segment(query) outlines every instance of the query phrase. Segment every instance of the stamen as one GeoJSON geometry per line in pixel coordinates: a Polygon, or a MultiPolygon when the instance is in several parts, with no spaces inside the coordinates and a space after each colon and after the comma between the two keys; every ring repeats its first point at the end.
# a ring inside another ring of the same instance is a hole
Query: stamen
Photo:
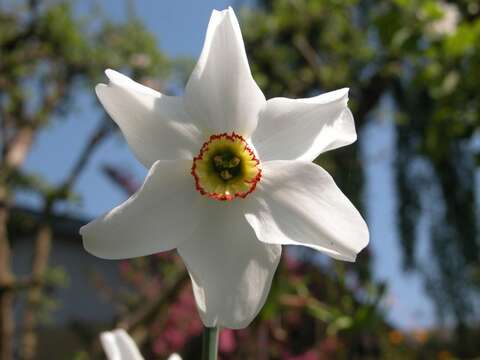
{"type": "Polygon", "coordinates": [[[219,167],[222,166],[223,162],[223,160],[222,156],[218,155],[217,155],[214,157],[215,165],[219,167]]]}
{"type": "Polygon", "coordinates": [[[232,168],[233,168],[239,165],[241,161],[238,157],[235,157],[231,159],[228,164],[227,167],[232,168]]]}
{"type": "Polygon", "coordinates": [[[220,172],[220,176],[225,180],[228,180],[232,178],[234,176],[227,170],[223,170],[220,172]]]}

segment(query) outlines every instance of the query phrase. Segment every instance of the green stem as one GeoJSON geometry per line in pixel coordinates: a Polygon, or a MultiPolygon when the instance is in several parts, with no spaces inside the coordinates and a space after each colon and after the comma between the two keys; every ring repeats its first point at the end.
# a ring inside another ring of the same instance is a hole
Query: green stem
{"type": "Polygon", "coordinates": [[[219,327],[205,327],[204,330],[202,344],[202,360],[217,360],[218,347],[219,327]]]}

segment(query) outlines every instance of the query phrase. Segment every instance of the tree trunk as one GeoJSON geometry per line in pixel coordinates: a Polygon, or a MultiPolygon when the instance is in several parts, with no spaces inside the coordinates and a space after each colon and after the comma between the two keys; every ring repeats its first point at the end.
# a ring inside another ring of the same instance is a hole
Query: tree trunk
{"type": "Polygon", "coordinates": [[[52,232],[47,218],[46,221],[40,225],[35,243],[34,256],[32,264],[32,271],[31,275],[34,285],[28,290],[26,307],[24,311],[22,328],[21,351],[20,355],[22,360],[34,360],[38,342],[36,331],[38,308],[41,301],[43,284],[44,280],[44,275],[48,265],[48,261],[50,253],[52,237],[52,232]]]}
{"type": "Polygon", "coordinates": [[[12,286],[13,281],[13,277],[10,266],[10,247],[7,230],[8,214],[8,196],[6,188],[3,184],[0,184],[0,360],[13,360],[13,347],[14,325],[13,308],[14,294],[12,286]]]}

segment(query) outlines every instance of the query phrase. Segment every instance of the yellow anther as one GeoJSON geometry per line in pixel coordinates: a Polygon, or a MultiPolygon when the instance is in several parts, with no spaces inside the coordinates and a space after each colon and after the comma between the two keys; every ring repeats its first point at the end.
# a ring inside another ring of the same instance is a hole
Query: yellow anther
{"type": "Polygon", "coordinates": [[[220,177],[221,175],[222,179],[227,180],[231,179],[234,176],[227,170],[222,170],[220,173],[220,177]]]}
{"type": "Polygon", "coordinates": [[[233,168],[239,165],[241,161],[238,157],[233,157],[226,165],[226,167],[231,168],[233,168]]]}
{"type": "Polygon", "coordinates": [[[223,162],[223,157],[220,155],[216,155],[214,158],[215,165],[218,167],[222,166],[224,161],[223,162]]]}

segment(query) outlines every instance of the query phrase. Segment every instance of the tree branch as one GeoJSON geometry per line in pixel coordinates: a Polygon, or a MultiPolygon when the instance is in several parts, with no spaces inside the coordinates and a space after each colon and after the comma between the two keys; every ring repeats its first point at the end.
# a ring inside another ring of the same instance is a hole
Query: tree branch
{"type": "Polygon", "coordinates": [[[60,186],[58,191],[53,198],[48,199],[44,199],[43,222],[40,226],[36,236],[34,256],[32,264],[31,278],[32,282],[27,295],[27,302],[23,316],[23,328],[21,360],[34,360],[37,344],[36,330],[38,307],[41,300],[44,281],[44,275],[48,265],[52,240],[51,215],[56,202],[65,198],[88,163],[95,150],[101,142],[110,132],[111,128],[106,121],[101,121],[100,125],[91,135],[87,141],[83,150],[80,154],[70,172],[60,186]]]}

